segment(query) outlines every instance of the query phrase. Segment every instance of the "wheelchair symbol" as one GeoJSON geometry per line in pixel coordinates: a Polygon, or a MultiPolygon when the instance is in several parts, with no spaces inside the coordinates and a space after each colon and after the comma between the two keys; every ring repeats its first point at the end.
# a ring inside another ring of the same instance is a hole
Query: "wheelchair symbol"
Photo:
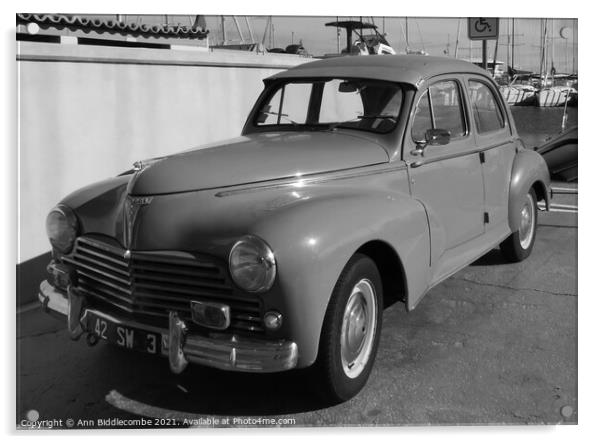
{"type": "Polygon", "coordinates": [[[479,19],[479,20],[474,23],[474,27],[477,32],[479,33],[486,32],[484,31],[490,32],[491,30],[491,26],[487,20],[482,18],[479,19]]]}

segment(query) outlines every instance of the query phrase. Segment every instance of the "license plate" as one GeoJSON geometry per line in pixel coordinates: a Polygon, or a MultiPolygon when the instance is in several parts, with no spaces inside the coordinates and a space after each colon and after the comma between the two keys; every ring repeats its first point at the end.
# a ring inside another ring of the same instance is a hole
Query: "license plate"
{"type": "Polygon", "coordinates": [[[110,320],[92,313],[88,312],[87,316],[87,323],[88,331],[95,334],[99,338],[124,348],[143,352],[151,354],[157,354],[161,352],[162,338],[160,334],[116,323],[110,320]]]}

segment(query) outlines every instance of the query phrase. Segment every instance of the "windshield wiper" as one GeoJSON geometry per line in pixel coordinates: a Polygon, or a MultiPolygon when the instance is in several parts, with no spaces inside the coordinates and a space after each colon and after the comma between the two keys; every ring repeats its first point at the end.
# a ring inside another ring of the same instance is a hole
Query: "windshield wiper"
{"type": "Polygon", "coordinates": [[[263,111],[260,113],[267,114],[277,116],[281,118],[285,118],[289,123],[296,127],[301,125],[300,123],[293,120],[288,117],[288,115],[284,114],[280,114],[276,112],[270,111],[263,111]]]}
{"type": "Polygon", "coordinates": [[[395,121],[397,120],[397,116],[384,114],[385,115],[376,114],[378,115],[364,115],[358,116],[358,118],[363,119],[389,119],[395,121]]]}
{"type": "Polygon", "coordinates": [[[337,128],[343,127],[343,125],[356,122],[363,119],[389,119],[396,123],[397,117],[393,115],[382,114],[378,114],[374,115],[359,115],[355,118],[347,121],[337,122],[328,125],[327,130],[333,130],[337,128]]]}
{"type": "Polygon", "coordinates": [[[353,119],[351,120],[339,122],[335,122],[331,124],[328,125],[326,129],[330,131],[335,129],[341,127],[346,124],[358,122],[356,121],[360,120],[359,115],[358,118],[353,119]]]}

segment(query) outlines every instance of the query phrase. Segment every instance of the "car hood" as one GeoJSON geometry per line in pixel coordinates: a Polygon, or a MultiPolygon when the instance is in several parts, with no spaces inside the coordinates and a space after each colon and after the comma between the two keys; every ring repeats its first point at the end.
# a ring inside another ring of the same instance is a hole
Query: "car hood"
{"type": "Polygon", "coordinates": [[[388,154],[382,146],[362,137],[337,131],[285,133],[264,133],[245,136],[198,148],[161,159],[151,164],[133,177],[129,192],[133,195],[151,195],[175,193],[225,187],[307,175],[389,162],[388,154]]]}

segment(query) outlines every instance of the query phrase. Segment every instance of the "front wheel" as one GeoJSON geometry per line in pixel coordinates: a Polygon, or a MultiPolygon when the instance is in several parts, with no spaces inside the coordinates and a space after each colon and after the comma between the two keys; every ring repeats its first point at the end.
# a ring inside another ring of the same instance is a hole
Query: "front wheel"
{"type": "Polygon", "coordinates": [[[538,211],[537,206],[537,198],[534,190],[530,189],[528,193],[524,196],[523,202],[519,210],[519,225],[518,230],[513,233],[500,244],[501,251],[505,258],[512,262],[518,262],[527,258],[531,253],[535,241],[536,233],[538,211]]]}
{"type": "Polygon", "coordinates": [[[379,341],[382,321],[382,306],[383,302],[381,278],[378,269],[372,260],[364,255],[356,254],[348,262],[337,282],[328,306],[322,330],[319,353],[316,368],[321,388],[320,395],[329,402],[342,402],[355,396],[364,386],[368,379],[374,362],[379,341]]]}

